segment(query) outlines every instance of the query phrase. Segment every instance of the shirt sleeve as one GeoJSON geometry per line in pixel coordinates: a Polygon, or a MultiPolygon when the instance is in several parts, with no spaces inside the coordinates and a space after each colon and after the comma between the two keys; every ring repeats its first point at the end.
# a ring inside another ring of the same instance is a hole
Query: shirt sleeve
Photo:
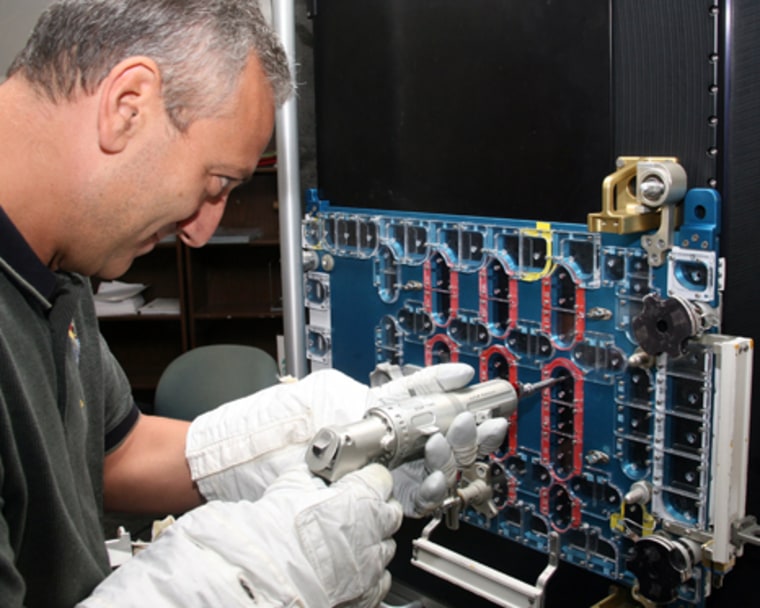
{"type": "Polygon", "coordinates": [[[132,396],[131,387],[125,373],[109,348],[102,334],[99,339],[102,356],[106,386],[105,433],[105,450],[107,454],[117,447],[131,431],[139,418],[139,411],[132,396]]]}

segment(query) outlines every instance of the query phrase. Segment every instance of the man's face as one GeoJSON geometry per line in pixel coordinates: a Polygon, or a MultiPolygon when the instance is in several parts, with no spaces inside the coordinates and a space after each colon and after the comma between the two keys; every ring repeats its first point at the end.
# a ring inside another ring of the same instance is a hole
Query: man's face
{"type": "Polygon", "coordinates": [[[91,256],[90,262],[97,266],[91,273],[107,279],[115,278],[126,272],[135,257],[148,253],[165,236],[176,233],[187,245],[197,247],[206,243],[218,226],[231,190],[251,176],[264,149],[271,138],[274,116],[274,106],[271,89],[257,61],[252,58],[242,75],[238,86],[221,116],[195,120],[185,133],[179,133],[171,124],[167,115],[163,123],[154,121],[149,132],[126,159],[114,181],[119,186],[108,192],[109,205],[92,205],[90,211],[91,225],[104,227],[100,235],[93,236],[91,251],[99,254],[99,260],[91,256]]]}

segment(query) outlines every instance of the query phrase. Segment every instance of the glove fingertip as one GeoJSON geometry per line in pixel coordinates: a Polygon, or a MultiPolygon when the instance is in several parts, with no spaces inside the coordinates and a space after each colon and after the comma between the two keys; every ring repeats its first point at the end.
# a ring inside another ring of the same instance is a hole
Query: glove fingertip
{"type": "Polygon", "coordinates": [[[448,493],[448,485],[445,475],[440,471],[436,471],[423,480],[423,481],[413,494],[413,500],[408,503],[405,507],[405,515],[409,517],[416,518],[423,517],[435,510],[442,504],[448,493]]]}
{"type": "Polygon", "coordinates": [[[441,364],[436,367],[436,378],[443,391],[449,391],[464,387],[471,381],[475,373],[474,368],[465,363],[455,362],[441,364]]]}
{"type": "Polygon", "coordinates": [[[497,450],[503,443],[506,437],[508,429],[508,421],[504,418],[495,418],[484,421],[478,428],[477,433],[478,455],[482,457],[487,455],[497,450]]]}
{"type": "Polygon", "coordinates": [[[457,461],[460,465],[469,466],[475,459],[477,452],[477,428],[475,419],[471,412],[462,412],[455,417],[445,436],[449,443],[457,461]]]}
{"type": "Polygon", "coordinates": [[[483,422],[478,428],[478,438],[494,437],[496,438],[501,437],[502,441],[506,434],[508,429],[509,423],[507,419],[502,417],[495,418],[491,418],[483,422]]]}
{"type": "Polygon", "coordinates": [[[425,463],[429,464],[431,469],[439,468],[438,464],[448,461],[451,453],[451,446],[444,436],[440,433],[435,433],[426,442],[424,450],[425,463]]]}
{"type": "Polygon", "coordinates": [[[435,471],[422,481],[418,494],[419,500],[428,503],[440,504],[446,496],[448,488],[446,477],[442,471],[435,471]]]}

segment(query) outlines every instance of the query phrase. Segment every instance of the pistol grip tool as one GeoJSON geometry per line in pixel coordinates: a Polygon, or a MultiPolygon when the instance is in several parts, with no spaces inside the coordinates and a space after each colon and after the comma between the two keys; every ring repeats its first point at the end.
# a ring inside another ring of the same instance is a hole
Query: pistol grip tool
{"type": "Polygon", "coordinates": [[[503,379],[494,379],[453,391],[413,396],[399,403],[370,408],[362,420],[346,425],[324,427],[315,435],[307,449],[306,460],[311,472],[331,482],[372,462],[378,462],[392,469],[406,462],[422,457],[427,439],[437,431],[445,434],[455,417],[462,412],[470,411],[478,423],[493,417],[509,417],[516,409],[519,401],[564,379],[563,377],[556,377],[529,384],[513,384],[503,379]]]}

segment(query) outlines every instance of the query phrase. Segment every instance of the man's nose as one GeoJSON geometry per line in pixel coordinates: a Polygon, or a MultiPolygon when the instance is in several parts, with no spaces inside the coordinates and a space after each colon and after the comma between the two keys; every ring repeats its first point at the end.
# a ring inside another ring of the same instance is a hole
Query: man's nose
{"type": "Polygon", "coordinates": [[[206,244],[216,230],[218,226],[225,209],[227,198],[204,203],[198,211],[190,218],[178,224],[178,233],[183,242],[190,247],[200,247],[206,244]]]}

